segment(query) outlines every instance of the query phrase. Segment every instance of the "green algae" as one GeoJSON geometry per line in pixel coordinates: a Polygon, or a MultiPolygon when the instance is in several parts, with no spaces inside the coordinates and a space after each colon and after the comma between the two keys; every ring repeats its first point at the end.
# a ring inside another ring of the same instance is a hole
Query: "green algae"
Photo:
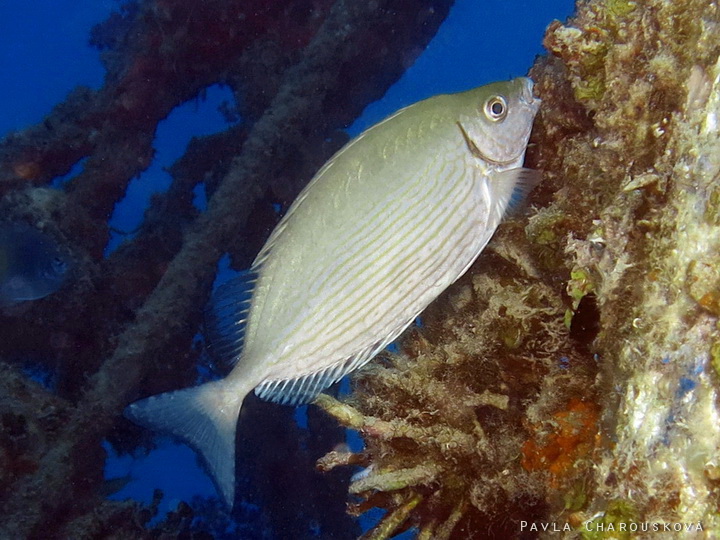
{"type": "Polygon", "coordinates": [[[618,499],[608,502],[605,512],[601,515],[583,524],[581,535],[584,540],[604,540],[608,539],[625,540],[631,539],[633,535],[629,527],[630,523],[636,523],[638,519],[638,514],[632,502],[627,500],[618,499]]]}

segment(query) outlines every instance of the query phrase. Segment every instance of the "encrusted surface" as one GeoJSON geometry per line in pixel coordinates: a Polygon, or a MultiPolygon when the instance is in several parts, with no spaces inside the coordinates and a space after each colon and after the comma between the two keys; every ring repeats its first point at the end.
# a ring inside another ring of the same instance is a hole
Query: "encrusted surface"
{"type": "MultiPolygon", "coordinates": [[[[367,446],[361,457],[367,466],[361,509],[373,504],[394,511],[421,495],[402,526],[417,526],[421,537],[451,536],[490,530],[498,537],[519,535],[518,520],[571,524],[564,536],[598,538],[621,523],[679,523],[693,526],[686,535],[711,538],[720,534],[718,372],[720,365],[720,203],[720,17],[717,2],[694,0],[685,2],[580,1],[576,15],[566,23],[553,22],[544,41],[552,56],[539,59],[531,73],[543,102],[527,164],[543,170],[545,180],[531,196],[527,217],[506,223],[490,244],[495,253],[481,256],[470,272],[424,315],[425,326],[404,338],[401,354],[356,375],[356,391],[349,401],[367,446]],[[372,483],[399,471],[409,472],[404,483],[372,483]],[[482,395],[503,396],[489,405],[482,395]],[[374,418],[382,418],[382,429],[373,429],[374,418]],[[455,454],[442,445],[448,436],[455,454]]],[[[644,537],[640,531],[621,537],[644,537]]]]}

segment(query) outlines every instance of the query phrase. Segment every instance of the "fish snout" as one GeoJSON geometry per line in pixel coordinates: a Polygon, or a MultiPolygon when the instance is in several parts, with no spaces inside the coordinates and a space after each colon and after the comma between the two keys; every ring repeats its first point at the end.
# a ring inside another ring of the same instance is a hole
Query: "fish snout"
{"type": "Polygon", "coordinates": [[[541,103],[540,99],[533,94],[534,83],[529,77],[521,77],[516,80],[519,82],[520,86],[519,100],[524,104],[536,111],[537,111],[541,103]]]}

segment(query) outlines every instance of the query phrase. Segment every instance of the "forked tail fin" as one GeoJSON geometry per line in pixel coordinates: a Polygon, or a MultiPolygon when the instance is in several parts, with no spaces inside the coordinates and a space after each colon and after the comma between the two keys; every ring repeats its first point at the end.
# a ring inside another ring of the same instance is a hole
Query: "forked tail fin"
{"type": "Polygon", "coordinates": [[[231,509],[233,505],[235,490],[235,436],[238,417],[246,391],[238,391],[237,385],[231,385],[225,379],[204,384],[200,386],[157,395],[135,402],[126,408],[125,416],[134,422],[149,428],[176,436],[189,444],[202,456],[221,495],[231,509]]]}

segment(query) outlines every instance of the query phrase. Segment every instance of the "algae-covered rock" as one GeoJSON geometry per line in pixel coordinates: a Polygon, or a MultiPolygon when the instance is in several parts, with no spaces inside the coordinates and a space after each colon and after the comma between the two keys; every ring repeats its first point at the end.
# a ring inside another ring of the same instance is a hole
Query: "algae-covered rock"
{"type": "MultiPolygon", "coordinates": [[[[355,377],[355,390],[348,404],[367,446],[362,454],[366,476],[353,485],[364,499],[357,511],[376,505],[387,509],[394,528],[379,527],[374,536],[384,538],[413,525],[424,539],[489,535],[518,538],[524,524],[554,522],[560,530],[552,537],[651,537],[654,525],[680,524],[686,536],[713,538],[720,534],[719,502],[720,418],[718,404],[720,269],[720,12],[717,3],[706,0],[633,2],[608,0],[581,2],[572,20],[550,24],[544,42],[551,56],[539,59],[530,72],[542,101],[527,165],[544,170],[544,181],[531,197],[528,213],[505,223],[467,276],[426,312],[423,326],[404,337],[401,354],[381,360],[355,377]],[[404,481],[385,485],[372,481],[389,475],[404,481]]],[[[333,414],[340,403],[322,405],[333,414]]]]}

